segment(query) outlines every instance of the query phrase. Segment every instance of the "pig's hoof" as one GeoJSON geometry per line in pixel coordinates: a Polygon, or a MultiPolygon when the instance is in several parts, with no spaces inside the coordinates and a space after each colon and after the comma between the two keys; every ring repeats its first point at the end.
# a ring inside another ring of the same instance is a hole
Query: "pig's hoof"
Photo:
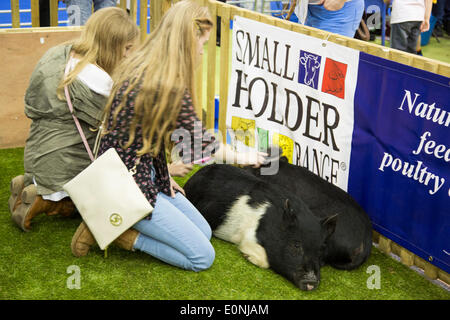
{"type": "Polygon", "coordinates": [[[265,249],[260,245],[256,243],[252,242],[244,242],[240,244],[240,249],[245,258],[252,263],[258,266],[265,269],[269,268],[269,265],[267,255],[265,249]]]}

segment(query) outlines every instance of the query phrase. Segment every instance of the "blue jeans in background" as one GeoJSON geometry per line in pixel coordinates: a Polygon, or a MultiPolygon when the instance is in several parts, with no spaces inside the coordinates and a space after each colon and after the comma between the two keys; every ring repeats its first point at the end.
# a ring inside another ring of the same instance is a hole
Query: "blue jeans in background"
{"type": "Polygon", "coordinates": [[[107,7],[117,6],[117,0],[65,0],[69,26],[80,26],[85,25],[86,21],[88,20],[92,13],[92,5],[94,5],[94,11],[107,7]]]}
{"type": "Polygon", "coordinates": [[[134,228],[140,232],[140,233],[133,248],[144,252],[169,264],[188,270],[196,271],[196,272],[207,269],[211,266],[215,258],[215,252],[213,247],[210,242],[212,232],[210,226],[200,213],[181,193],[177,192],[174,199],[162,193],[158,194],[156,203],[153,211],[151,220],[144,219],[135,224],[134,228]]]}
{"type": "Polygon", "coordinates": [[[360,24],[364,10],[364,0],[353,0],[345,3],[341,9],[336,11],[331,11],[327,10],[321,5],[308,5],[308,12],[305,25],[326,31],[346,36],[353,38],[360,24]]]}

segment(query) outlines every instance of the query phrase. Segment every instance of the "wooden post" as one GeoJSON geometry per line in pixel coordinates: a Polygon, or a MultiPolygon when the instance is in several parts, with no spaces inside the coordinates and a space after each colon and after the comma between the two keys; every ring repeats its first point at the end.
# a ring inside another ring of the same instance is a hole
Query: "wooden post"
{"type": "Polygon", "coordinates": [[[11,0],[11,10],[12,24],[12,28],[20,28],[20,17],[19,0],[11,0]]]}
{"type": "Polygon", "coordinates": [[[380,234],[379,241],[379,249],[383,252],[387,254],[391,253],[391,240],[381,235],[380,234]]]}
{"type": "Polygon", "coordinates": [[[377,244],[379,243],[379,239],[380,235],[379,233],[373,230],[372,233],[372,242],[377,244]]]}
{"type": "Polygon", "coordinates": [[[217,11],[217,7],[215,1],[209,0],[208,5],[209,10],[214,23],[213,29],[211,30],[210,37],[208,43],[208,62],[207,67],[206,102],[206,128],[214,128],[215,114],[215,90],[216,68],[216,42],[217,32],[216,34],[217,27],[216,23],[217,11]]]}
{"type": "Polygon", "coordinates": [[[147,35],[147,26],[148,26],[147,22],[148,4],[147,0],[140,0],[140,35],[141,41],[142,43],[145,39],[147,35]]]}
{"type": "MultiPolygon", "coordinates": [[[[426,263],[424,268],[424,272],[427,277],[433,280],[437,279],[438,272],[438,268],[430,263],[426,263]]],[[[431,257],[429,257],[429,260],[430,262],[434,259],[431,257]]]]}
{"type": "Polygon", "coordinates": [[[200,65],[195,72],[195,88],[196,92],[195,93],[195,98],[194,100],[196,104],[195,105],[195,110],[197,115],[200,120],[203,120],[203,57],[201,57],[202,61],[201,60],[200,65]]]}
{"type": "Polygon", "coordinates": [[[401,248],[400,251],[400,258],[402,263],[407,266],[412,266],[414,263],[414,254],[413,254],[404,248],[401,248]]]}
{"type": "Polygon", "coordinates": [[[151,1],[151,6],[153,3],[155,7],[154,16],[154,27],[157,27],[162,18],[166,11],[170,8],[171,4],[171,1],[169,0],[155,0],[151,1]]]}
{"type": "MultiPolygon", "coordinates": [[[[134,0],[130,1],[130,15],[134,22],[137,23],[137,0],[134,0]]],[[[125,1],[127,0],[123,0],[125,1]]]]}
{"type": "Polygon", "coordinates": [[[126,11],[127,9],[127,4],[126,2],[128,1],[124,0],[120,0],[120,1],[117,5],[117,6],[126,11]]]}
{"type": "Polygon", "coordinates": [[[433,73],[437,73],[438,72],[439,64],[437,62],[433,61],[425,60],[422,69],[433,73]]]}
{"type": "Polygon", "coordinates": [[[450,77],[450,65],[448,64],[439,64],[438,70],[438,74],[448,77],[450,77]]]}
{"type": "Polygon", "coordinates": [[[31,0],[31,17],[32,27],[40,27],[40,21],[39,4],[39,0],[31,0]]]}
{"type": "Polygon", "coordinates": [[[444,271],[442,270],[438,270],[438,278],[442,281],[449,285],[450,285],[450,275],[444,271]]]}
{"type": "Polygon", "coordinates": [[[50,26],[58,26],[58,0],[50,0],[50,26]]]}
{"type": "Polygon", "coordinates": [[[161,5],[161,0],[152,0],[154,1],[150,1],[150,32],[156,28],[159,23],[160,19],[161,11],[162,10],[161,5]]]}
{"type": "Polygon", "coordinates": [[[358,40],[354,39],[347,41],[347,46],[356,50],[364,52],[368,52],[368,46],[365,42],[358,40]]]}
{"type": "Polygon", "coordinates": [[[242,11],[243,17],[256,21],[260,21],[261,17],[261,15],[256,12],[248,10],[242,11]]]}
{"type": "Polygon", "coordinates": [[[396,243],[395,242],[391,242],[391,249],[392,253],[400,257],[401,263],[402,263],[407,266],[412,266],[414,263],[414,255],[410,252],[396,243]]]}
{"type": "Polygon", "coordinates": [[[220,70],[220,96],[219,119],[219,130],[222,135],[224,145],[226,142],[227,133],[226,130],[226,117],[228,94],[228,88],[230,48],[230,6],[224,5],[225,6],[220,6],[218,12],[221,17],[221,36],[220,59],[221,63],[220,70]]]}
{"type": "Polygon", "coordinates": [[[368,53],[382,58],[389,59],[390,54],[390,50],[389,48],[380,46],[372,45],[373,46],[369,46],[367,54],[368,53]]]}
{"type": "Polygon", "coordinates": [[[413,56],[410,54],[406,53],[396,50],[391,50],[391,59],[399,63],[400,63],[411,66],[413,56]]]}
{"type": "MultiPolygon", "coordinates": [[[[198,117],[200,120],[204,120],[203,117],[203,106],[204,108],[203,99],[204,101],[203,96],[204,89],[203,84],[204,65],[204,56],[202,56],[201,59],[200,66],[197,68],[195,76],[196,84],[196,90],[195,97],[196,105],[194,106],[198,117]]],[[[168,10],[170,9],[170,1],[165,1],[163,7],[163,11],[164,13],[168,10]]],[[[205,1],[206,0],[198,0],[200,6],[206,6],[205,1]]]]}
{"type": "MultiPolygon", "coordinates": [[[[169,0],[163,0],[162,4],[161,19],[162,17],[167,11],[168,10],[169,10],[172,4],[170,3],[173,1],[169,0]]],[[[175,0],[174,3],[176,2],[175,0]]]]}

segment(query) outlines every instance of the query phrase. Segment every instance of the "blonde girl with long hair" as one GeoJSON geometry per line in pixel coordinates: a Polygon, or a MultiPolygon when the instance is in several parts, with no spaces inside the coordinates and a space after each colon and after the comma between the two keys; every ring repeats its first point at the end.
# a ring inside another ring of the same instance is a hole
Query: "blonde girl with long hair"
{"type": "Polygon", "coordinates": [[[120,61],[127,56],[139,38],[139,30],[136,25],[124,10],[114,7],[99,10],[89,18],[78,39],[59,45],[48,50],[40,60],[32,74],[25,96],[25,113],[32,121],[24,153],[24,162],[25,174],[14,178],[11,182],[11,195],[9,199],[9,206],[13,221],[25,231],[30,231],[32,218],[41,213],[49,215],[58,214],[69,216],[75,212],[75,208],[67,194],[63,191],[62,186],[90,164],[90,159],[75,125],[63,91],[64,86],[68,86],[71,100],[76,114],[90,146],[92,148],[105,105],[110,94],[113,82],[111,76],[120,61]],[[67,65],[68,74],[64,74],[67,65]]]}
{"type": "MultiPolygon", "coordinates": [[[[141,47],[124,60],[114,74],[114,85],[111,97],[106,108],[108,130],[101,143],[99,154],[114,147],[128,168],[136,167],[135,180],[154,209],[151,215],[143,219],[128,230],[128,236],[121,239],[122,248],[142,251],[169,264],[188,270],[199,271],[209,268],[214,261],[215,253],[210,241],[211,235],[211,228],[201,214],[185,197],[182,190],[170,176],[167,166],[166,149],[172,142],[174,130],[178,129],[185,134],[180,141],[176,137],[174,142],[182,149],[185,162],[198,160],[205,154],[213,154],[216,159],[224,160],[225,153],[229,159],[235,156],[234,152],[223,152],[227,148],[221,144],[202,127],[194,111],[195,98],[192,96],[195,91],[194,70],[200,64],[204,45],[208,39],[213,25],[208,9],[188,0],[184,0],[175,4],[166,12],[159,25],[149,36],[141,47]],[[200,148],[196,148],[188,141],[202,141],[200,148]],[[201,152],[193,153],[191,149],[200,149],[201,152]]],[[[86,255],[90,247],[95,241],[84,222],[81,224],[72,238],[72,251],[75,256],[86,255]]],[[[263,162],[263,154],[255,152],[250,154],[242,164],[259,165],[263,162]]]]}

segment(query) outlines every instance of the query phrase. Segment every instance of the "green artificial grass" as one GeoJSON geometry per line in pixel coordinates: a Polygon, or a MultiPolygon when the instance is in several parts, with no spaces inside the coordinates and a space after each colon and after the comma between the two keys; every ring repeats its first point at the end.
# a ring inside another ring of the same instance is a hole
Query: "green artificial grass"
{"type": "MultiPolygon", "coordinates": [[[[316,299],[421,299],[446,300],[450,299],[450,293],[429,281],[422,276],[374,248],[370,257],[366,263],[356,270],[350,271],[342,271],[326,266],[321,269],[321,282],[319,288],[312,292],[301,291],[290,282],[272,271],[258,268],[243,258],[235,245],[213,238],[212,243],[216,252],[216,258],[211,268],[198,273],[182,270],[164,263],[142,252],[129,252],[113,246],[108,250],[108,258],[104,258],[103,253],[97,246],[93,247],[87,256],[78,259],[72,256],[70,246],[72,236],[81,221],[81,217],[69,218],[41,215],[32,220],[32,232],[24,232],[13,223],[8,210],[9,184],[13,177],[23,173],[23,148],[0,150],[0,299],[142,299],[186,300],[197,299],[251,299],[299,300],[316,299]],[[373,264],[380,268],[380,289],[368,289],[367,284],[368,278],[373,274],[367,270],[373,264]],[[69,287],[77,282],[73,282],[73,267],[78,268],[80,276],[79,289],[69,287]]],[[[187,178],[177,180],[183,186],[187,178]]]]}

